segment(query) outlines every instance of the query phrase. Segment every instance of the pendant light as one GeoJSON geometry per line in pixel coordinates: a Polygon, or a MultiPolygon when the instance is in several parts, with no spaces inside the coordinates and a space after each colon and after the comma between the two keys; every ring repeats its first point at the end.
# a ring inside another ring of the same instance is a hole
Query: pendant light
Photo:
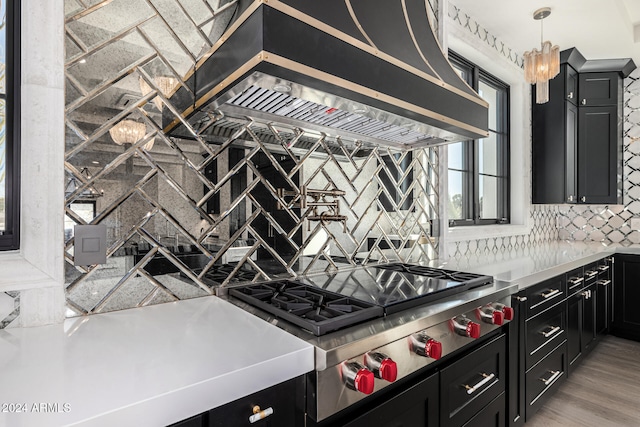
{"type": "Polygon", "coordinates": [[[543,20],[551,14],[551,10],[548,6],[535,11],[533,15],[534,20],[540,20],[541,24],[541,48],[539,52],[536,48],[523,54],[524,62],[525,80],[531,84],[536,84],[536,103],[540,104],[548,102],[549,98],[549,80],[555,77],[560,72],[560,53],[558,45],[552,46],[551,41],[544,41],[543,34],[543,20]]]}

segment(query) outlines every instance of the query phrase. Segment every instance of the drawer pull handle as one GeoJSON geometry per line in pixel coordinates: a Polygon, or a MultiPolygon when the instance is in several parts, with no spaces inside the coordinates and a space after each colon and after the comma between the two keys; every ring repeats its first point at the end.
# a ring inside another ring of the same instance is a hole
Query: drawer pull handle
{"type": "Polygon", "coordinates": [[[584,273],[590,278],[595,276],[599,273],[597,271],[591,270],[584,273]]]}
{"type": "Polygon", "coordinates": [[[541,293],[540,295],[545,299],[553,298],[553,297],[557,296],[561,293],[560,290],[556,289],[553,289],[546,292],[541,293]]]}
{"type": "Polygon", "coordinates": [[[560,327],[556,326],[555,327],[551,327],[551,329],[550,330],[546,332],[542,331],[540,333],[546,338],[547,338],[553,335],[561,329],[560,327]]]}
{"type": "Polygon", "coordinates": [[[464,387],[467,391],[467,394],[471,395],[472,394],[490,381],[495,378],[495,374],[489,374],[483,373],[481,375],[484,377],[481,381],[474,385],[475,386],[464,385],[464,387]]]}
{"type": "Polygon", "coordinates": [[[547,371],[552,374],[548,379],[540,378],[538,379],[541,381],[547,386],[555,381],[562,373],[561,371],[547,371]]]}
{"type": "Polygon", "coordinates": [[[516,296],[515,299],[519,302],[523,302],[527,301],[527,297],[525,296],[516,296]]]}
{"type": "Polygon", "coordinates": [[[601,280],[597,282],[596,283],[600,285],[605,287],[609,285],[611,282],[612,281],[607,279],[605,280],[601,280]]]}
{"type": "Polygon", "coordinates": [[[607,265],[602,265],[597,267],[599,271],[603,272],[608,270],[609,268],[609,266],[607,265]]]}
{"type": "Polygon", "coordinates": [[[253,409],[254,414],[249,417],[249,422],[253,424],[254,423],[269,416],[273,414],[273,412],[274,412],[272,407],[266,408],[268,409],[263,410],[258,406],[254,406],[253,409]]]}
{"type": "Polygon", "coordinates": [[[573,285],[577,285],[583,282],[584,280],[585,279],[581,277],[577,277],[569,280],[569,282],[573,285]]]}

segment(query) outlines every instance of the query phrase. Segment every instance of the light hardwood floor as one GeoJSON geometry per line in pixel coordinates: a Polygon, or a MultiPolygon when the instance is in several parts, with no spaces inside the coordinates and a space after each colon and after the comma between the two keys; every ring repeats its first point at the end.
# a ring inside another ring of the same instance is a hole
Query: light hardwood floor
{"type": "Polygon", "coordinates": [[[531,420],[524,427],[565,427],[574,426],[587,427],[640,426],[640,343],[606,335],[597,346],[567,380],[531,420]]]}

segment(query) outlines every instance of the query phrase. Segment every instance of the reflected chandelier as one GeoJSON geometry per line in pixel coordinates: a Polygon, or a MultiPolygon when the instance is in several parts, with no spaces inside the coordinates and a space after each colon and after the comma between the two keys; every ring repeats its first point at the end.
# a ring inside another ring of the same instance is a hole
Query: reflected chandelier
{"type": "MultiPolygon", "coordinates": [[[[159,90],[165,97],[169,97],[173,93],[174,89],[178,86],[178,81],[176,78],[167,76],[157,76],[153,78],[153,82],[159,90]]],[[[140,87],[143,97],[154,90],[147,82],[143,77],[139,77],[139,83],[140,87]]],[[[163,103],[160,97],[156,96],[153,101],[159,111],[162,111],[163,107],[163,103]]]]}
{"type": "MultiPolygon", "coordinates": [[[[134,144],[141,140],[146,135],[146,124],[127,119],[120,122],[111,128],[109,129],[109,133],[114,142],[119,145],[128,144],[134,144]]],[[[154,139],[152,139],[143,146],[146,151],[151,150],[154,144],[154,139]]]]}
{"type": "Polygon", "coordinates": [[[525,79],[527,83],[536,84],[536,103],[541,104],[549,101],[549,80],[555,77],[560,72],[560,53],[558,45],[552,46],[550,41],[543,41],[543,20],[551,14],[551,9],[547,7],[536,10],[533,15],[533,19],[541,21],[541,47],[540,52],[536,49],[524,53],[524,63],[525,79]]]}

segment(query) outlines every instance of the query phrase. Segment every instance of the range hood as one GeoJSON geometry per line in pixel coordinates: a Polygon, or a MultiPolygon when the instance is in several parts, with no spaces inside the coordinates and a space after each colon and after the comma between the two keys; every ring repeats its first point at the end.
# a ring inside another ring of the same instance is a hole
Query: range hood
{"type": "Polygon", "coordinates": [[[182,117],[165,110],[163,122],[165,134],[191,139],[194,135],[184,121],[203,138],[220,133],[215,121],[222,115],[232,117],[251,117],[325,133],[331,136],[349,137],[361,142],[407,149],[486,137],[488,125],[488,104],[463,81],[445,58],[429,24],[426,0],[238,0],[237,9],[228,28],[213,47],[200,59],[170,100],[182,117]]]}

